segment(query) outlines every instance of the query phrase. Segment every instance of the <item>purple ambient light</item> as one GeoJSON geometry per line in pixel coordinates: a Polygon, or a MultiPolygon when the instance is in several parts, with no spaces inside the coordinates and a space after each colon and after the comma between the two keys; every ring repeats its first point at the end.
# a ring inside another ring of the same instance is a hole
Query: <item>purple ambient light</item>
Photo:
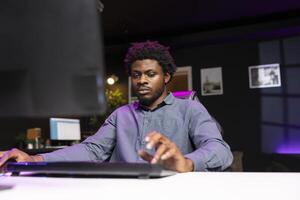
{"type": "Polygon", "coordinates": [[[296,145],[296,143],[292,144],[286,144],[282,145],[278,148],[276,149],[276,153],[283,154],[300,154],[300,143],[299,141],[296,145]]]}
{"type": "Polygon", "coordinates": [[[178,97],[184,96],[188,96],[193,92],[191,91],[175,91],[177,92],[172,92],[172,93],[175,97],[179,96],[178,97]]]}

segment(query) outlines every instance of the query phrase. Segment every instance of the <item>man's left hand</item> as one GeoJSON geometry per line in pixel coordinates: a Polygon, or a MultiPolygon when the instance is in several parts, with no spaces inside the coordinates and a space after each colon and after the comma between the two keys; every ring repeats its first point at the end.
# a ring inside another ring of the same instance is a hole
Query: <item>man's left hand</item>
{"type": "Polygon", "coordinates": [[[146,148],[149,149],[155,148],[156,150],[154,155],[151,155],[145,151],[141,150],[139,153],[140,157],[145,160],[151,163],[152,164],[162,163],[162,165],[168,169],[169,169],[180,172],[188,172],[193,171],[193,163],[191,160],[184,157],[178,148],[175,143],[171,142],[168,138],[162,135],[161,133],[155,131],[150,133],[145,137],[146,144],[146,148]]]}

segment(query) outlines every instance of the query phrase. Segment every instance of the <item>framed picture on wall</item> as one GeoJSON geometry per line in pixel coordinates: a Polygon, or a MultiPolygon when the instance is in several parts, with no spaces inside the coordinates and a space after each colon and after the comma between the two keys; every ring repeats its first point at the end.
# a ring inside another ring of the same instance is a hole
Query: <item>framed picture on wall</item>
{"type": "MultiPolygon", "coordinates": [[[[182,67],[178,67],[176,72],[175,72],[171,81],[167,85],[167,90],[171,92],[177,91],[181,91],[192,90],[192,67],[190,66],[184,66],[182,67]]],[[[129,103],[137,100],[137,97],[135,96],[131,86],[131,77],[129,77],[128,80],[128,101],[129,103]]]]}
{"type": "Polygon", "coordinates": [[[201,93],[203,96],[214,95],[222,95],[223,93],[223,88],[222,73],[222,69],[221,67],[218,67],[214,68],[205,68],[201,69],[201,93]]]}
{"type": "Polygon", "coordinates": [[[249,72],[249,84],[250,88],[261,88],[276,87],[280,87],[281,85],[280,69],[280,65],[277,63],[273,64],[261,65],[253,66],[249,66],[248,70],[249,72]]]}
{"type": "Polygon", "coordinates": [[[177,70],[172,79],[167,85],[167,89],[169,92],[182,91],[192,90],[192,67],[190,66],[185,66],[183,67],[178,67],[177,70]]]}

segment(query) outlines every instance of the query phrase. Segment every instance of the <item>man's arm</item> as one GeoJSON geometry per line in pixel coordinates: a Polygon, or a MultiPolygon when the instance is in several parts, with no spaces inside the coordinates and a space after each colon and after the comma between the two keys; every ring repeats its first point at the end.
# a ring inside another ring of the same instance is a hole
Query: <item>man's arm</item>
{"type": "Polygon", "coordinates": [[[109,158],[114,147],[116,142],[116,127],[115,120],[116,114],[117,113],[113,112],[110,117],[106,119],[106,120],[99,130],[93,135],[89,137],[85,140],[79,144],[64,148],[50,153],[42,154],[41,155],[45,161],[99,161],[103,161],[109,158]]]}
{"type": "Polygon", "coordinates": [[[215,170],[219,171],[227,168],[231,165],[233,158],[229,145],[223,140],[220,132],[215,122],[204,107],[203,105],[197,102],[193,101],[191,104],[191,110],[189,130],[190,137],[195,147],[195,151],[185,155],[185,157],[193,161],[195,171],[206,171],[215,170]]]}
{"type": "Polygon", "coordinates": [[[190,116],[190,120],[189,131],[190,137],[196,149],[189,154],[183,155],[175,144],[163,135],[155,131],[148,134],[145,139],[147,143],[146,148],[149,149],[155,148],[156,150],[155,154],[151,155],[144,151],[140,151],[139,154],[143,159],[151,163],[162,163],[166,168],[180,172],[199,171],[212,171],[210,170],[218,171],[226,169],[232,163],[233,157],[229,147],[223,139],[216,125],[216,124],[203,106],[197,102],[192,102],[191,108],[189,106],[190,116]]]}

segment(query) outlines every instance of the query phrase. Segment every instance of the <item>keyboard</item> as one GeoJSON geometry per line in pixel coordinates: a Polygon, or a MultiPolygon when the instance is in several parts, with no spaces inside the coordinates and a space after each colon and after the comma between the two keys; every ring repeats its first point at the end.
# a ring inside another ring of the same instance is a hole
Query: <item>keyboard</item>
{"type": "Polygon", "coordinates": [[[141,163],[137,163],[101,162],[8,162],[5,167],[5,172],[10,172],[14,175],[22,175],[22,172],[31,172],[34,174],[38,174],[47,176],[51,175],[68,176],[74,176],[97,177],[105,177],[144,178],[157,178],[169,176],[176,174],[176,172],[174,171],[164,169],[163,166],[156,164],[141,163]]]}

